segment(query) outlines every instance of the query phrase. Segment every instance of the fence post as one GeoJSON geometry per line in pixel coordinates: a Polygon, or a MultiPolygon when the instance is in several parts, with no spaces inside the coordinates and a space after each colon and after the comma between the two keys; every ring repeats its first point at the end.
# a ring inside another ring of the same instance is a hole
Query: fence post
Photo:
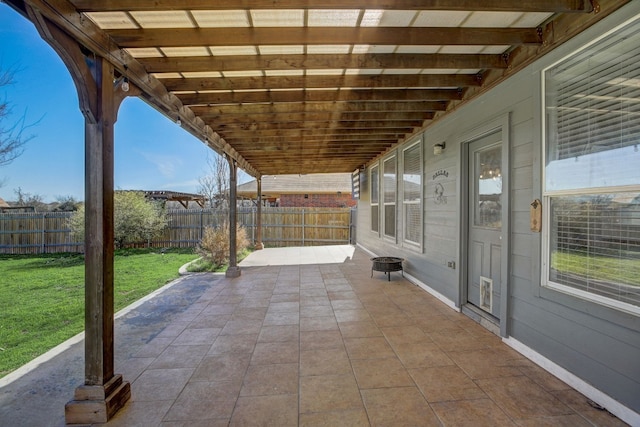
{"type": "Polygon", "coordinates": [[[41,240],[42,238],[41,247],[41,253],[45,253],[45,236],[46,238],[45,232],[46,234],[45,227],[45,221],[46,213],[43,213],[42,216],[42,227],[41,240]]]}
{"type": "Polygon", "coordinates": [[[255,208],[251,207],[251,212],[252,214],[251,219],[252,217],[251,230],[252,230],[251,241],[254,242],[256,241],[255,235],[256,231],[256,212],[257,208],[255,208]]]}

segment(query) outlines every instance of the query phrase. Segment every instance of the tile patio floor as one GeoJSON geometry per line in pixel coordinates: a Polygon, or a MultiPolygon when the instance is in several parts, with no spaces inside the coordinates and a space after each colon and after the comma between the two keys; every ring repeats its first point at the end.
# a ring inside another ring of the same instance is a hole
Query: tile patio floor
{"type": "MultiPolygon", "coordinates": [[[[394,272],[389,282],[381,272],[371,277],[371,263],[367,254],[357,249],[351,259],[325,264],[243,266],[241,278],[211,280],[198,299],[172,318],[171,322],[125,360],[117,361],[116,370],[132,383],[132,398],[107,426],[370,426],[616,426],[625,424],[605,411],[592,408],[586,398],[502,343],[500,339],[464,315],[456,312],[394,272]]],[[[280,260],[292,259],[283,253],[280,260]]]]}

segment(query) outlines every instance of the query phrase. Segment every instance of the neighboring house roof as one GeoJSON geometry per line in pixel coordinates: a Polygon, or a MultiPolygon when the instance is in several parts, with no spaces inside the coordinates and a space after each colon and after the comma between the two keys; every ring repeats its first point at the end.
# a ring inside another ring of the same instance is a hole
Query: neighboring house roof
{"type": "MultiPolygon", "coordinates": [[[[351,173],[326,173],[328,174],[284,175],[264,175],[262,178],[262,195],[299,194],[331,194],[339,192],[351,194],[352,188],[351,177],[351,173]]],[[[255,197],[257,192],[257,186],[256,179],[237,186],[237,194],[246,197],[255,197]]]]}
{"type": "Polygon", "coordinates": [[[0,198],[0,207],[10,207],[10,206],[4,199],[0,198]]]}

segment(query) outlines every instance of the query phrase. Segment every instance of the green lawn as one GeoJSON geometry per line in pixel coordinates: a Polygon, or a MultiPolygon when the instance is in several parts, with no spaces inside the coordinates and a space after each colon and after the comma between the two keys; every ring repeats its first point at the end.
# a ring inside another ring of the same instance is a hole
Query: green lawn
{"type": "MultiPolygon", "coordinates": [[[[76,254],[48,254],[36,256],[0,256],[0,378],[83,330],[84,324],[84,258],[76,254]]],[[[150,250],[129,250],[115,252],[115,311],[121,309],[178,277],[178,267],[198,257],[190,249],[184,250],[165,250],[161,253],[150,250]]]]}
{"type": "Polygon", "coordinates": [[[603,281],[615,283],[622,283],[635,286],[640,286],[640,259],[623,259],[614,257],[594,256],[587,257],[586,255],[575,253],[561,253],[555,252],[552,257],[552,267],[560,271],[603,281]]]}

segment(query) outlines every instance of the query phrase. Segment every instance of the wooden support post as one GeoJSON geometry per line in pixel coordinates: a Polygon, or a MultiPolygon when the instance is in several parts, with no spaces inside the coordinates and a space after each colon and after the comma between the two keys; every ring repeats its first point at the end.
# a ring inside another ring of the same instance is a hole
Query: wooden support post
{"type": "Polygon", "coordinates": [[[119,375],[114,374],[114,198],[114,126],[119,100],[114,96],[113,67],[101,58],[91,58],[86,61],[92,69],[94,77],[94,88],[97,92],[98,106],[96,113],[85,119],[85,383],[76,389],[73,400],[66,404],[65,411],[67,424],[105,423],[130,399],[130,385],[119,375]]]}
{"type": "Polygon", "coordinates": [[[82,424],[105,423],[127,402],[131,395],[130,384],[114,373],[114,270],[113,266],[114,248],[114,204],[113,200],[114,182],[114,125],[120,103],[128,95],[138,94],[137,90],[124,93],[119,85],[114,85],[114,68],[108,61],[87,51],[58,27],[34,9],[28,8],[28,13],[43,39],[49,43],[60,56],[72,76],[78,93],[80,108],[85,118],[85,382],[75,390],[74,399],[65,405],[66,424],[82,424]]]}
{"type": "Polygon", "coordinates": [[[233,278],[241,276],[241,271],[237,264],[237,234],[236,232],[237,224],[237,163],[231,157],[227,156],[227,159],[229,163],[230,179],[229,215],[229,236],[230,242],[229,265],[226,272],[226,277],[233,278]]]}
{"type": "Polygon", "coordinates": [[[256,234],[255,249],[260,250],[264,248],[262,240],[262,212],[261,177],[257,177],[257,207],[256,230],[256,234]]]}

